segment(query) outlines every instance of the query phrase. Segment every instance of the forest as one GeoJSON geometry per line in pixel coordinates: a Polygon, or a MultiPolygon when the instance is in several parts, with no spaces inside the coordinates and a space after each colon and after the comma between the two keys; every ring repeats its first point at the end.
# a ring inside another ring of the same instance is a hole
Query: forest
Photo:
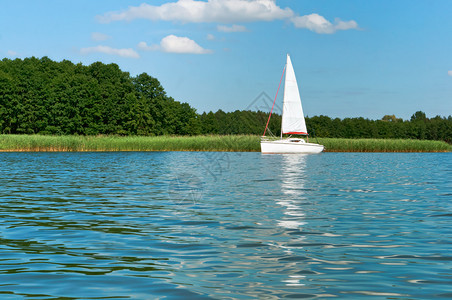
{"type": "MultiPolygon", "coordinates": [[[[135,76],[121,70],[118,65],[96,62],[88,66],[73,63],[67,60],[56,62],[47,57],[39,58],[32,57],[23,59],[3,59],[0,63],[0,134],[82,135],[122,135],[126,136],[189,135],[211,134],[228,135],[245,134],[262,135],[268,118],[268,112],[246,110],[230,112],[219,111],[200,114],[187,103],[180,102],[167,95],[163,87],[157,79],[145,73],[135,76]]],[[[416,111],[409,120],[402,120],[393,115],[383,116],[381,120],[373,120],[362,118],[333,119],[324,115],[305,118],[311,136],[335,138],[385,138],[442,140],[452,144],[452,116],[427,118],[424,112],[416,111]]],[[[268,128],[277,137],[280,133],[281,115],[273,114],[268,128]]]]}
{"type": "MultiPolygon", "coordinates": [[[[362,118],[348,118],[342,119],[323,116],[306,117],[306,121],[308,132],[311,136],[333,138],[366,138],[381,139],[379,138],[402,139],[441,140],[452,144],[452,116],[444,117],[438,116],[428,119],[423,111],[418,111],[413,114],[409,120],[404,120],[397,118],[393,115],[386,115],[380,120],[373,120],[362,118]]],[[[200,114],[201,132],[204,134],[258,134],[262,135],[268,117],[268,113],[248,111],[238,111],[227,113],[220,110],[215,113],[212,112],[200,114]]],[[[269,126],[272,133],[276,136],[280,136],[281,116],[273,114],[269,126]]]]}
{"type": "Polygon", "coordinates": [[[32,58],[10,60],[4,58],[0,64],[0,132],[4,134],[48,134],[67,135],[71,134],[84,135],[112,134],[123,135],[135,135],[194,134],[199,132],[199,124],[197,112],[188,103],[181,103],[168,96],[158,80],[144,73],[132,78],[129,73],[121,71],[116,64],[105,64],[98,62],[85,66],[68,61],[56,62],[44,57],[40,59],[32,58]]]}

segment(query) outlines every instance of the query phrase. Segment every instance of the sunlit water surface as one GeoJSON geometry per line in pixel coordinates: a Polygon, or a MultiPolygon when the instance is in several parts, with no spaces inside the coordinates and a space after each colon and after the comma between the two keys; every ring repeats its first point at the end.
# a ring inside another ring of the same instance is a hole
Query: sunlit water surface
{"type": "Polygon", "coordinates": [[[55,298],[82,299],[197,299],[316,298],[427,299],[452,297],[452,154],[378,154],[326,153],[318,155],[263,155],[256,153],[155,152],[151,153],[128,152],[124,153],[0,153],[0,299],[44,299],[55,298]]]}

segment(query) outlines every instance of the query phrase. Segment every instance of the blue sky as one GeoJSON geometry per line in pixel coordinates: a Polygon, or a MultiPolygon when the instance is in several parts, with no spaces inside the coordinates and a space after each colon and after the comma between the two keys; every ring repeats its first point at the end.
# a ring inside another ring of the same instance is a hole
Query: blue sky
{"type": "Polygon", "coordinates": [[[96,61],[118,64],[122,70],[134,75],[145,72],[159,79],[168,94],[179,101],[187,102],[199,112],[220,110],[229,111],[245,109],[263,92],[274,98],[285,62],[285,54],[290,53],[297,77],[305,113],[309,116],[324,114],[333,117],[360,117],[379,119],[390,113],[407,120],[417,110],[425,111],[428,117],[452,115],[452,1],[448,0],[343,0],[339,1],[325,0],[172,0],[166,1],[82,0],[72,1],[50,0],[0,0],[0,58],[48,57],[58,61],[66,59],[88,65],[96,61]]]}

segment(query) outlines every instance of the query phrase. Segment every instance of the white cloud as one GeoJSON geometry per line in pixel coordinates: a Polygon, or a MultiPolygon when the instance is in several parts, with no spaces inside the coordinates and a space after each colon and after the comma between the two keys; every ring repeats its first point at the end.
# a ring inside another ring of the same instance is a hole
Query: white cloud
{"type": "Polygon", "coordinates": [[[247,31],[246,27],[241,25],[235,25],[235,24],[231,26],[219,25],[217,27],[218,31],[225,32],[243,32],[247,31]]]}
{"type": "Polygon", "coordinates": [[[275,0],[208,0],[207,2],[194,0],[179,0],[176,2],[165,3],[160,6],[155,6],[144,3],[139,6],[131,6],[127,10],[118,12],[108,12],[102,16],[98,16],[99,21],[105,23],[116,21],[130,21],[136,19],[142,19],[187,22],[195,23],[208,22],[233,23],[240,22],[265,21],[271,21],[277,19],[285,19],[294,15],[293,11],[289,8],[283,9],[276,5],[275,0]]]}
{"type": "MultiPolygon", "coordinates": [[[[131,21],[137,19],[146,19],[154,21],[169,21],[187,23],[214,23],[231,24],[236,23],[264,21],[285,20],[290,20],[296,28],[304,28],[322,34],[332,34],[339,30],[359,29],[357,22],[353,20],[349,21],[335,20],[334,24],[329,21],[322,16],[316,13],[301,16],[297,14],[290,8],[282,8],[277,5],[275,0],[209,0],[205,1],[195,0],[178,0],[175,2],[171,2],[156,6],[144,3],[139,6],[131,6],[126,10],[115,12],[109,12],[96,18],[101,22],[106,23],[117,21],[131,21]]],[[[223,25],[219,25],[217,30],[227,32],[234,32],[247,30],[244,26],[236,25],[229,27],[223,25]]]]}
{"type": "Polygon", "coordinates": [[[95,41],[104,41],[110,39],[111,37],[105,34],[97,32],[93,32],[91,35],[91,39],[95,41]]]}
{"type": "Polygon", "coordinates": [[[212,34],[208,34],[207,37],[208,40],[215,40],[215,36],[212,34]]]}
{"type": "Polygon", "coordinates": [[[99,46],[94,47],[82,48],[80,51],[81,54],[85,55],[93,53],[102,53],[106,54],[113,55],[130,58],[139,58],[139,54],[134,50],[130,48],[126,49],[117,49],[106,46],[99,45],[99,46]]]}
{"type": "Polygon", "coordinates": [[[309,15],[302,16],[298,16],[291,18],[291,20],[295,27],[300,28],[305,28],[317,33],[322,34],[330,34],[334,33],[339,30],[358,29],[358,25],[354,20],[348,21],[343,21],[337,18],[334,25],[322,16],[314,13],[309,15]]]}
{"type": "Polygon", "coordinates": [[[182,53],[203,54],[212,53],[212,50],[205,49],[200,46],[194,41],[186,37],[178,37],[174,35],[170,35],[164,38],[163,38],[160,44],[164,52],[173,53],[182,53]]]}
{"type": "Polygon", "coordinates": [[[356,21],[353,20],[349,21],[343,21],[338,18],[336,18],[335,21],[335,29],[338,30],[344,30],[355,29],[359,29],[359,27],[356,21]]]}
{"type": "Polygon", "coordinates": [[[448,73],[449,76],[452,76],[452,70],[449,70],[448,73]]]}
{"type": "Polygon", "coordinates": [[[194,41],[186,37],[180,37],[173,35],[169,35],[161,40],[160,45],[148,45],[144,42],[140,42],[137,47],[142,50],[153,51],[157,50],[168,53],[189,54],[207,54],[212,53],[213,50],[205,49],[199,45],[194,41]]]}
{"type": "Polygon", "coordinates": [[[18,53],[14,51],[10,50],[8,50],[7,53],[8,56],[16,56],[18,53]]]}
{"type": "Polygon", "coordinates": [[[147,43],[145,42],[141,42],[138,44],[138,48],[141,50],[146,51],[155,51],[160,50],[160,45],[147,45],[147,43]]]}

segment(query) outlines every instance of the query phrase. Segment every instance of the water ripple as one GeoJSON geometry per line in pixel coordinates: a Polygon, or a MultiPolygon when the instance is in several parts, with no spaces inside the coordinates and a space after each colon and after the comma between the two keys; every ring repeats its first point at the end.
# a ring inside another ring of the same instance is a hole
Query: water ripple
{"type": "Polygon", "coordinates": [[[295,155],[262,155],[258,153],[223,153],[219,155],[192,152],[131,153],[0,153],[0,293],[4,299],[30,298],[37,299],[61,298],[74,299],[232,299],[328,298],[415,299],[450,298],[452,293],[451,223],[450,222],[452,181],[444,179],[452,172],[452,154],[405,154],[329,153],[311,156],[295,155]]]}

